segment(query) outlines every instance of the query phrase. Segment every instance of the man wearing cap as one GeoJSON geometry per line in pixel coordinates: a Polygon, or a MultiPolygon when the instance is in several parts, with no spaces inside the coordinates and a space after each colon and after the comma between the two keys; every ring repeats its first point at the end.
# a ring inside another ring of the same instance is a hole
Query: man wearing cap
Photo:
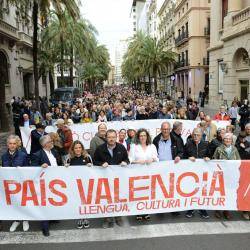
{"type": "Polygon", "coordinates": [[[58,119],[56,123],[55,123],[58,129],[57,132],[62,141],[63,145],[64,152],[63,153],[63,158],[66,159],[70,148],[73,142],[73,137],[72,132],[68,126],[66,126],[63,119],[58,119]]]}
{"type": "Polygon", "coordinates": [[[41,149],[42,149],[41,145],[39,141],[41,137],[47,134],[45,131],[45,126],[43,124],[39,123],[35,125],[36,127],[36,129],[31,132],[31,149],[30,154],[34,154],[35,153],[41,149]]]}

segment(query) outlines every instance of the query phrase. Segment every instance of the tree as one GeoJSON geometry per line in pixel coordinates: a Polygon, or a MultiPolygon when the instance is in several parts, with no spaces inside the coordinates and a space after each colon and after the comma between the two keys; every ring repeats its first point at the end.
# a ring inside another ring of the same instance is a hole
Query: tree
{"type": "MultiPolygon", "coordinates": [[[[38,83],[39,79],[38,60],[38,23],[39,15],[44,22],[45,22],[52,6],[57,14],[61,15],[65,9],[66,9],[71,17],[75,19],[79,18],[79,9],[75,0],[9,0],[10,3],[16,6],[23,12],[27,11],[28,6],[33,5],[32,11],[33,31],[33,70],[35,86],[35,95],[36,105],[39,109],[39,87],[38,83]]],[[[44,23],[41,24],[44,25],[44,23]]]]}
{"type": "Polygon", "coordinates": [[[131,82],[140,82],[140,79],[148,76],[150,84],[151,75],[154,79],[154,89],[157,90],[157,78],[167,69],[168,65],[175,61],[175,53],[169,51],[165,51],[163,43],[149,36],[142,33],[143,32],[138,32],[131,40],[129,44],[127,52],[124,57],[124,60],[122,66],[122,73],[123,77],[131,82]]]}
{"type": "Polygon", "coordinates": [[[65,10],[60,16],[53,12],[50,17],[50,23],[47,28],[44,29],[42,33],[42,47],[44,51],[56,52],[60,56],[54,55],[54,64],[59,64],[61,71],[61,81],[63,78],[63,70],[66,68],[70,68],[70,85],[73,86],[73,69],[76,65],[77,59],[86,59],[94,57],[93,53],[96,41],[95,39],[96,29],[86,20],[81,18],[75,21],[65,10]],[[73,52],[77,51],[77,55],[73,52]]]}
{"type": "Polygon", "coordinates": [[[95,86],[96,82],[102,83],[103,81],[108,79],[108,75],[110,70],[110,62],[109,53],[107,49],[104,45],[97,45],[97,43],[93,51],[94,55],[93,57],[86,61],[83,61],[78,70],[80,78],[80,79],[84,80],[88,83],[90,91],[95,91],[95,86]]]}

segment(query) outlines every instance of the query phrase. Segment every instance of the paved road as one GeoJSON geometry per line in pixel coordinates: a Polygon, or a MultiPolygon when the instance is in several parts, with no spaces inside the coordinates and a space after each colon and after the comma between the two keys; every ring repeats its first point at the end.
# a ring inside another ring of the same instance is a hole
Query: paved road
{"type": "Polygon", "coordinates": [[[218,220],[213,217],[213,213],[210,211],[211,219],[207,220],[201,220],[197,213],[195,218],[187,219],[182,215],[178,218],[174,218],[169,214],[152,216],[152,221],[139,223],[135,221],[134,217],[128,217],[124,220],[125,224],[123,228],[116,226],[112,229],[101,229],[101,219],[91,220],[91,228],[83,230],[75,229],[76,221],[63,221],[58,224],[51,224],[51,237],[43,237],[39,229],[39,223],[35,222],[31,222],[31,231],[24,233],[21,230],[14,233],[7,232],[11,222],[4,222],[4,232],[0,232],[0,249],[9,249],[7,250],[23,249],[27,250],[31,249],[44,250],[42,249],[63,250],[73,249],[120,250],[125,250],[141,249],[145,250],[176,249],[193,249],[198,250],[207,249],[248,250],[250,245],[250,221],[243,221],[239,213],[234,213],[234,218],[232,221],[218,220]]]}

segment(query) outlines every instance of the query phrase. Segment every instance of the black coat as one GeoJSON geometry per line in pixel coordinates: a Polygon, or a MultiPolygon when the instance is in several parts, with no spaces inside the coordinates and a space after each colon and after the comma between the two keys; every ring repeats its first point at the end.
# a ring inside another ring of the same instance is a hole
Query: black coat
{"type": "Polygon", "coordinates": [[[94,154],[94,157],[93,162],[94,160],[94,165],[99,165],[100,167],[103,163],[107,162],[110,165],[118,165],[122,163],[123,161],[127,163],[129,163],[128,154],[126,149],[122,144],[118,143],[116,143],[116,146],[113,151],[113,158],[110,154],[107,147],[107,143],[105,143],[97,147],[97,148],[94,154]]]}
{"type": "MultiPolygon", "coordinates": [[[[49,165],[50,167],[51,165],[51,164],[44,150],[42,149],[40,150],[31,156],[31,165],[34,166],[40,166],[44,164],[45,163],[49,165]]],[[[57,151],[53,148],[51,151],[55,158],[56,158],[57,162],[58,165],[62,165],[61,157],[60,156],[57,151]]]]}
{"type": "MultiPolygon", "coordinates": [[[[41,149],[42,149],[42,148],[39,141],[42,136],[41,133],[40,135],[36,129],[32,131],[31,132],[31,148],[30,152],[31,154],[35,153],[41,149]]],[[[45,133],[44,131],[44,135],[47,135],[46,131],[45,133]]]]}
{"type": "Polygon", "coordinates": [[[187,142],[184,148],[185,156],[186,160],[187,159],[190,157],[194,157],[198,159],[202,159],[206,157],[210,157],[209,147],[209,143],[205,141],[200,141],[200,142],[197,146],[193,140],[192,138],[191,140],[187,141],[187,142]]]}
{"type": "MultiPolygon", "coordinates": [[[[176,137],[171,133],[170,132],[171,145],[171,149],[172,157],[173,161],[178,155],[182,160],[184,156],[184,147],[183,143],[182,138],[178,138],[176,137]]],[[[153,143],[156,147],[158,153],[160,139],[161,139],[162,134],[161,133],[155,137],[153,141],[153,143]]],[[[176,136],[178,136],[177,134],[176,136]]]]}

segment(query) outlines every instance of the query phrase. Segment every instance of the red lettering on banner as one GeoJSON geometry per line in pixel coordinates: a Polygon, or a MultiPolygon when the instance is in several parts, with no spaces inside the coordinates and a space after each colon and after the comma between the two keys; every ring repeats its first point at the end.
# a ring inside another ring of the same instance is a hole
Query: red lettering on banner
{"type": "Polygon", "coordinates": [[[210,189],[209,196],[213,196],[215,192],[219,192],[221,196],[225,196],[225,191],[224,180],[224,176],[222,171],[215,171],[213,174],[211,185],[210,189]],[[216,186],[217,184],[217,180],[218,182],[218,186],[216,186]]]}
{"type": "Polygon", "coordinates": [[[169,180],[169,194],[164,183],[162,179],[161,175],[153,175],[151,181],[151,198],[152,200],[156,199],[156,184],[158,183],[165,198],[173,198],[174,196],[174,177],[175,177],[174,173],[170,173],[169,180]]]}
{"type": "Polygon", "coordinates": [[[136,201],[149,200],[149,196],[135,197],[135,192],[138,191],[149,190],[149,186],[147,186],[135,187],[135,181],[142,180],[146,180],[150,178],[149,176],[137,176],[135,177],[130,177],[129,180],[129,201],[136,201]]]}
{"type": "Polygon", "coordinates": [[[203,182],[206,184],[203,185],[202,192],[202,196],[207,196],[207,188],[208,174],[209,173],[205,172],[203,174],[203,182]]]}
{"type": "Polygon", "coordinates": [[[81,202],[82,205],[87,204],[91,204],[92,200],[93,191],[94,183],[94,179],[89,179],[88,190],[87,200],[86,197],[83,186],[82,181],[81,179],[76,179],[77,183],[78,191],[80,196],[81,202]]]}
{"type": "Polygon", "coordinates": [[[28,201],[32,201],[34,205],[34,206],[38,206],[39,205],[37,196],[34,184],[35,183],[31,180],[26,180],[28,181],[24,181],[23,186],[22,198],[21,202],[21,206],[26,206],[28,201]],[[30,196],[28,196],[28,192],[30,192],[30,196]]]}
{"type": "Polygon", "coordinates": [[[67,202],[68,198],[67,197],[64,193],[61,192],[56,189],[55,188],[56,185],[58,185],[62,188],[66,188],[67,187],[65,182],[61,180],[57,179],[53,180],[49,183],[49,188],[52,193],[56,195],[62,199],[59,203],[59,201],[55,201],[54,198],[48,198],[48,202],[49,201],[51,205],[56,206],[64,206],[67,202]]]}
{"type": "Polygon", "coordinates": [[[40,184],[41,198],[41,206],[46,206],[46,192],[45,181],[44,179],[40,179],[40,184]]]}
{"type": "Polygon", "coordinates": [[[96,196],[96,199],[95,204],[100,204],[100,200],[103,199],[107,200],[108,205],[109,204],[112,203],[111,190],[110,192],[109,182],[108,178],[102,178],[98,179],[98,180],[96,196]],[[102,191],[103,187],[105,191],[105,194],[102,195],[102,191]]]}
{"type": "Polygon", "coordinates": [[[199,190],[199,188],[197,187],[191,192],[190,193],[186,193],[183,191],[182,191],[181,187],[181,183],[184,178],[188,177],[192,177],[194,179],[195,183],[199,183],[199,179],[198,175],[192,172],[187,172],[182,174],[178,177],[176,187],[177,191],[181,196],[186,197],[190,197],[196,194],[199,190]]]}
{"type": "Polygon", "coordinates": [[[21,190],[21,184],[13,180],[4,180],[3,183],[4,181],[4,185],[6,201],[7,205],[11,205],[11,195],[13,195],[18,194],[21,190]],[[10,189],[10,186],[13,185],[16,187],[14,189],[10,189]]]}
{"type": "Polygon", "coordinates": [[[127,199],[126,198],[120,199],[119,195],[120,191],[120,187],[119,178],[115,178],[114,181],[114,202],[117,203],[127,202],[127,199]]]}

